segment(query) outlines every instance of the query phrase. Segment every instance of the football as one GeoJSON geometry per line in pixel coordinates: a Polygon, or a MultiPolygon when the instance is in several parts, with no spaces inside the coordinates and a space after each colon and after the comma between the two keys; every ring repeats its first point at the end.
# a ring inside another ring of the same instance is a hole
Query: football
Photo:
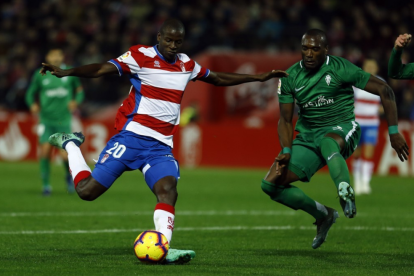
{"type": "Polygon", "coordinates": [[[152,230],[148,230],[150,231],[145,231],[138,235],[134,243],[134,250],[135,254],[140,261],[144,263],[156,264],[162,262],[166,258],[169,248],[168,240],[166,238],[162,233],[152,230]]]}

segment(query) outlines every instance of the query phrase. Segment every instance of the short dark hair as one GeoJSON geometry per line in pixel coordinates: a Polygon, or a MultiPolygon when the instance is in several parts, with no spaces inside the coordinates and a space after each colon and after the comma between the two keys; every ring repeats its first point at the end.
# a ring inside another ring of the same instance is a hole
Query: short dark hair
{"type": "Polygon", "coordinates": [[[319,36],[321,41],[323,41],[325,46],[329,45],[328,44],[328,41],[327,36],[325,32],[319,29],[310,29],[303,35],[315,36],[319,36]]]}
{"type": "Polygon", "coordinates": [[[170,19],[165,20],[162,25],[159,32],[163,35],[167,29],[174,29],[178,32],[183,32],[181,33],[185,34],[185,29],[183,23],[179,20],[174,18],[170,18],[170,19]]]}

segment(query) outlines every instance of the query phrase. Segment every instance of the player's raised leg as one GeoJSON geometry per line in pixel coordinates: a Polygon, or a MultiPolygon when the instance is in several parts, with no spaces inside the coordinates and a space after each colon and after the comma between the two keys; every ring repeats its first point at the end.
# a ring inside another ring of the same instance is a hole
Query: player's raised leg
{"type": "MultiPolygon", "coordinates": [[[[170,245],[174,228],[175,210],[175,204],[178,196],[177,187],[177,181],[179,177],[179,172],[178,163],[174,160],[169,161],[163,162],[151,166],[148,164],[142,169],[147,183],[157,198],[157,202],[154,213],[154,221],[155,229],[163,234],[167,239],[170,245]]],[[[191,250],[184,250],[172,249],[170,248],[166,257],[165,264],[182,264],[191,261],[195,256],[195,252],[191,250]]]]}
{"type": "Polygon", "coordinates": [[[284,169],[281,174],[278,171],[278,160],[276,160],[269,171],[264,180],[262,180],[262,190],[269,195],[271,199],[295,210],[302,210],[313,216],[316,220],[315,225],[317,225],[317,234],[313,240],[312,247],[315,249],[321,246],[326,239],[329,229],[339,216],[337,211],[331,208],[325,206],[307,196],[301,189],[289,184],[291,183],[300,180],[300,177],[290,170],[284,169]]]}
{"type": "Polygon", "coordinates": [[[327,133],[320,143],[320,148],[322,156],[324,157],[328,166],[331,177],[335,184],[337,188],[341,206],[342,206],[345,216],[349,218],[353,218],[356,214],[356,210],[355,199],[354,191],[350,184],[350,176],[348,168],[344,157],[342,156],[341,151],[345,146],[345,142],[343,138],[339,135],[335,133],[327,133]]]}
{"type": "Polygon", "coordinates": [[[49,141],[50,144],[57,147],[65,150],[68,154],[68,158],[70,170],[73,178],[75,189],[80,198],[84,200],[91,201],[97,198],[108,189],[102,185],[91,176],[91,171],[84,158],[79,147],[83,143],[85,139],[84,135],[82,133],[78,133],[73,133],[68,134],[64,133],[57,133],[50,136],[49,141]]]}

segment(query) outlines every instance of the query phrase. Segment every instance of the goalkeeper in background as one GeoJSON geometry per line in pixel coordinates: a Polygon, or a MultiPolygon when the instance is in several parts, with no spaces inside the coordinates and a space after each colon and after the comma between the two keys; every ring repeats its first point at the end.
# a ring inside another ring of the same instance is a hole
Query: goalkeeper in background
{"type": "MultiPolygon", "coordinates": [[[[36,70],[33,76],[26,95],[26,102],[29,107],[32,114],[39,114],[39,118],[38,131],[40,147],[40,169],[43,186],[43,195],[48,197],[51,193],[51,186],[49,181],[50,171],[50,163],[52,148],[48,141],[48,137],[57,132],[62,132],[71,133],[71,123],[72,113],[84,99],[84,93],[79,79],[75,77],[61,78],[56,78],[48,72],[43,78],[36,70]]],[[[45,57],[47,62],[61,68],[68,68],[64,63],[64,55],[62,49],[56,48],[51,48],[45,57]]],[[[69,193],[73,193],[74,189],[73,182],[69,170],[67,154],[63,149],[60,153],[64,161],[65,179],[69,193]]]]}

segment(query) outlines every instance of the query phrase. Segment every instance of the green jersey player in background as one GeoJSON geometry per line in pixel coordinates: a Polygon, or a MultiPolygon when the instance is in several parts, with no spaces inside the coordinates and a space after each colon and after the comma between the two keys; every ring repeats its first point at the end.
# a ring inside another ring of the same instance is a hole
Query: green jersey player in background
{"type": "Polygon", "coordinates": [[[345,160],[350,156],[357,146],[360,136],[360,126],[355,122],[353,86],[380,96],[389,128],[391,145],[396,151],[401,161],[407,160],[408,152],[408,147],[402,135],[398,133],[397,110],[393,91],[388,85],[379,79],[367,73],[344,58],[328,55],[328,45],[325,33],[321,30],[313,29],[305,33],[302,39],[302,60],[291,67],[287,70],[289,76],[283,79],[279,84],[278,92],[280,107],[280,118],[278,126],[278,132],[282,150],[262,182],[262,189],[271,199],[295,210],[299,209],[308,213],[316,219],[317,233],[311,246],[316,249],[324,242],[330,228],[338,216],[338,212],[332,208],[327,207],[310,198],[301,190],[290,184],[296,181],[309,182],[314,173],[327,164],[332,179],[337,189],[341,205],[346,217],[353,218],[356,214],[355,198],[353,189],[350,184],[350,177],[347,165],[345,160]],[[293,141],[293,126],[292,122],[295,101],[299,108],[299,116],[295,129],[298,133],[293,141]]]}
{"type": "Polygon", "coordinates": [[[395,79],[414,79],[414,63],[402,64],[401,59],[402,52],[403,48],[409,44],[411,40],[411,34],[403,34],[396,39],[394,47],[391,54],[388,66],[388,77],[395,79]]]}
{"type": "MultiPolygon", "coordinates": [[[[43,184],[43,195],[47,196],[51,194],[51,187],[49,182],[50,168],[50,162],[52,150],[52,146],[48,143],[49,136],[57,132],[62,132],[71,133],[71,125],[72,113],[82,101],[84,97],[83,89],[78,78],[72,77],[59,79],[48,73],[43,77],[36,71],[34,74],[26,95],[26,102],[33,114],[39,114],[39,118],[38,131],[40,147],[40,167],[41,177],[43,184]],[[36,94],[38,94],[38,102],[36,99],[36,94]]],[[[46,58],[47,62],[56,66],[65,68],[63,51],[58,48],[53,48],[47,53],[46,58]]],[[[62,150],[60,153],[63,158],[64,167],[66,175],[65,180],[66,180],[68,192],[73,193],[74,191],[71,174],[70,176],[66,152],[62,150]]]]}

